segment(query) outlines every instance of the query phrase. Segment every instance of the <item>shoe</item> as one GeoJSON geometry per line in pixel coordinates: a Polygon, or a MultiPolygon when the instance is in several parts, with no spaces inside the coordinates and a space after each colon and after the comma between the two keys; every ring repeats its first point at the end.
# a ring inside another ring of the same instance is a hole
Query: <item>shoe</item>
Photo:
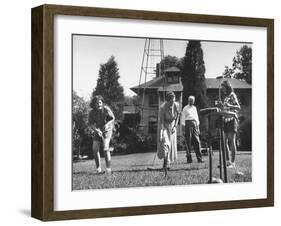
{"type": "Polygon", "coordinates": [[[227,167],[229,167],[233,164],[229,161],[227,161],[226,164],[227,167]]]}
{"type": "Polygon", "coordinates": [[[170,170],[170,166],[171,166],[170,160],[168,160],[167,163],[167,170],[170,170]]]}
{"type": "MultiPolygon", "coordinates": [[[[235,163],[232,163],[229,161],[226,162],[226,167],[229,168],[235,168],[235,163]]],[[[217,165],[217,168],[220,168],[220,165],[217,165]]]]}
{"type": "Polygon", "coordinates": [[[101,167],[97,168],[96,171],[97,173],[101,173],[102,171],[101,167]]]}
{"type": "Polygon", "coordinates": [[[235,168],[235,163],[231,163],[231,164],[226,167],[230,169],[232,168],[235,168]]]}
{"type": "Polygon", "coordinates": [[[192,163],[192,156],[190,155],[186,155],[187,163],[188,164],[192,163]]]}
{"type": "Polygon", "coordinates": [[[106,168],[106,172],[107,174],[111,174],[112,173],[111,168],[106,168]]]}

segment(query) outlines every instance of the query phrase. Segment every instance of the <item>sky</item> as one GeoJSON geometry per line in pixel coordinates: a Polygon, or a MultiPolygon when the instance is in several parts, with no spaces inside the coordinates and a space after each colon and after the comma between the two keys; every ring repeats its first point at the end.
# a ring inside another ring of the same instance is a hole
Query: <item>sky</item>
{"type": "MultiPolygon", "coordinates": [[[[130,90],[130,87],[138,86],[141,71],[143,55],[145,43],[145,38],[133,38],[100,36],[80,35],[73,35],[73,90],[80,96],[89,101],[92,92],[96,85],[100,64],[104,64],[112,56],[114,56],[118,66],[120,78],[119,81],[124,88],[124,95],[131,96],[136,94],[130,90]]],[[[225,66],[231,67],[233,58],[236,54],[236,51],[240,49],[245,43],[216,42],[212,41],[201,41],[201,45],[203,50],[203,54],[206,69],[205,76],[207,78],[214,78],[222,75],[225,66]]],[[[164,40],[163,43],[164,55],[171,55],[180,58],[184,56],[188,40],[164,40]]],[[[153,67],[161,60],[159,56],[150,57],[148,61],[148,66],[153,67]]],[[[158,40],[151,41],[152,49],[160,49],[159,39],[158,40]]],[[[147,81],[153,78],[153,75],[148,75],[147,81]]],[[[142,75],[142,82],[144,82],[144,75],[142,75]]]]}

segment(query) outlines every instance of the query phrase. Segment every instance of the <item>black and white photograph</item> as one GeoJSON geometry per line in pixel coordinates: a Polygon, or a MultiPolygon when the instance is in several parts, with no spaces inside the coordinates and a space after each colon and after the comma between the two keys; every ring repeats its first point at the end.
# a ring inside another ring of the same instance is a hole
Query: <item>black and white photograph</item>
{"type": "Polygon", "coordinates": [[[176,39],[145,37],[129,37],[80,34],[72,34],[72,190],[79,190],[184,185],[223,183],[248,183],[252,180],[252,43],[208,40],[176,39]]]}
{"type": "Polygon", "coordinates": [[[281,18],[279,2],[271,0],[258,2],[239,0],[234,1],[179,0],[167,1],[153,0],[131,1],[102,0],[80,1],[73,0],[27,1],[2,1],[1,8],[1,102],[1,150],[4,155],[1,162],[1,226],[17,225],[40,226],[45,222],[59,226],[86,225],[105,226],[172,226],[176,224],[203,226],[273,225],[280,221],[281,201],[281,164],[277,164],[281,155],[277,148],[281,145],[281,121],[278,116],[281,112],[280,100],[281,90],[278,86],[281,82],[281,41],[281,18]]]}

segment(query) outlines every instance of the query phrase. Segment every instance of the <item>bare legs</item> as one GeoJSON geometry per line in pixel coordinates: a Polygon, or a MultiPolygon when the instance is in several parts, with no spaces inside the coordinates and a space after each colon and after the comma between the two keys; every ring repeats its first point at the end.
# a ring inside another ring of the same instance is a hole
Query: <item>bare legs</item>
{"type": "Polygon", "coordinates": [[[94,158],[96,165],[97,171],[100,172],[101,172],[101,161],[99,149],[100,149],[100,143],[101,142],[97,141],[94,140],[92,145],[93,155],[94,153],[94,158]]]}
{"type": "Polygon", "coordinates": [[[234,132],[230,132],[226,133],[226,156],[228,161],[232,161],[230,162],[233,163],[235,162],[236,154],[236,149],[237,151],[236,144],[236,133],[234,132]],[[230,160],[229,151],[231,154],[231,158],[230,160]]]}
{"type": "Polygon", "coordinates": [[[109,169],[110,169],[111,165],[110,162],[111,164],[111,155],[109,150],[106,150],[105,152],[105,156],[106,168],[109,169]]]}
{"type": "MultiPolygon", "coordinates": [[[[100,148],[100,142],[94,140],[93,142],[92,149],[93,147],[94,158],[96,166],[98,172],[101,172],[101,165],[100,148]]],[[[112,171],[110,170],[111,164],[110,165],[111,160],[111,155],[109,149],[108,150],[104,150],[105,156],[106,167],[107,171],[112,171]]]]}

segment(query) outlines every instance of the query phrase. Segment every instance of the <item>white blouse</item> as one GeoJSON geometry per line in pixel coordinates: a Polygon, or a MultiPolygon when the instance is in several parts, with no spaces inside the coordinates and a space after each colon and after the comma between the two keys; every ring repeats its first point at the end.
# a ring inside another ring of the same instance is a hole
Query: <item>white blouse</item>
{"type": "Polygon", "coordinates": [[[192,120],[196,121],[198,125],[200,124],[198,116],[197,109],[194,105],[190,106],[191,105],[187,105],[183,108],[181,118],[181,124],[184,125],[185,125],[185,121],[188,120],[192,120]]]}

